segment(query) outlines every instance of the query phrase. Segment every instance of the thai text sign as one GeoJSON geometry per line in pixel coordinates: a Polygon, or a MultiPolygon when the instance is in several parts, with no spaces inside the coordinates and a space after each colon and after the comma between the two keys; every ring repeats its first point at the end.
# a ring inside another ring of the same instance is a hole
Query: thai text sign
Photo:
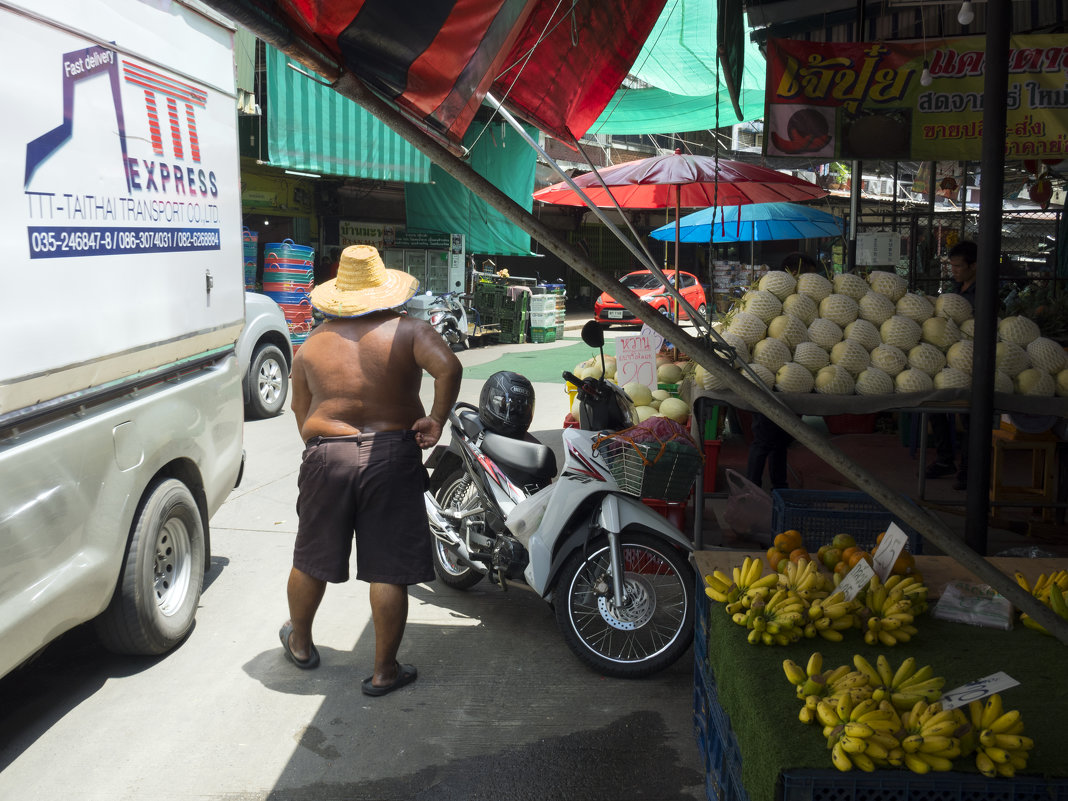
{"type": "MultiPolygon", "coordinates": [[[[985,54],[985,37],[972,36],[923,42],[823,43],[776,39],[768,42],[768,74],[765,115],[767,155],[847,159],[980,160],[981,153],[985,54]],[[933,81],[926,87],[920,81],[926,58],[933,81]]],[[[1006,158],[1068,158],[1068,35],[1030,35],[1010,37],[1006,140],[1006,158]]]]}
{"type": "Polygon", "coordinates": [[[650,336],[640,336],[620,337],[616,338],[616,381],[621,386],[634,382],[648,386],[651,390],[657,388],[657,367],[653,340],[650,336]]]}

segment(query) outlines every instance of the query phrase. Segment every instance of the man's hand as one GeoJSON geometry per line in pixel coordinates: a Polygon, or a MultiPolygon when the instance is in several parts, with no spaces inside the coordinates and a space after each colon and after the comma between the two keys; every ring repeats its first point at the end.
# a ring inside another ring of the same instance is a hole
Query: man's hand
{"type": "Polygon", "coordinates": [[[443,425],[432,417],[426,416],[416,420],[411,429],[415,431],[415,440],[418,446],[422,449],[427,449],[433,447],[438,441],[443,431],[443,425]]]}

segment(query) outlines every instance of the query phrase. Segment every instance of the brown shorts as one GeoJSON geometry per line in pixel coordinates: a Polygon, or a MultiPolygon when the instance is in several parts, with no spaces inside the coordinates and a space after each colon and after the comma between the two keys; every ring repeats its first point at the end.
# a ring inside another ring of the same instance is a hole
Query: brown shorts
{"type": "Polygon", "coordinates": [[[298,478],[298,529],[294,551],[294,567],[317,579],[337,583],[347,581],[354,534],[357,546],[357,580],[404,585],[433,581],[432,544],[423,495],[430,483],[413,432],[401,430],[332,438],[313,437],[306,445],[298,478]]]}

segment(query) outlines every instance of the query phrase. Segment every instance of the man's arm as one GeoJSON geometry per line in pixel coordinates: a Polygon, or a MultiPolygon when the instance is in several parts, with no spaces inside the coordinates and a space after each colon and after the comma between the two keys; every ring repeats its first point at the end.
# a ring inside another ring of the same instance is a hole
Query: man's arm
{"type": "Polygon", "coordinates": [[[429,415],[415,422],[412,429],[416,431],[416,443],[423,449],[432,447],[439,440],[450,412],[457,399],[462,375],[462,364],[437,332],[426,322],[411,320],[415,328],[413,347],[416,364],[434,378],[434,399],[429,415]]]}

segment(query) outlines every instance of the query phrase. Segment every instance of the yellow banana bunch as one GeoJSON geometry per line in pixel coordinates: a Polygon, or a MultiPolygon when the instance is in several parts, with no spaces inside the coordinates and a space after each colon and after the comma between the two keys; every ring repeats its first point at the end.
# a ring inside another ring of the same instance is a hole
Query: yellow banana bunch
{"type": "Polygon", "coordinates": [[[860,607],[857,616],[863,630],[865,643],[871,645],[883,645],[891,648],[899,642],[907,641],[918,631],[912,624],[914,619],[913,600],[907,595],[907,587],[923,587],[910,577],[905,578],[898,576],[889,577],[897,580],[888,585],[881,582],[878,576],[873,576],[865,592],[859,595],[860,607]]]}
{"type": "MultiPolygon", "coordinates": [[[[805,607],[803,602],[788,590],[779,588],[768,597],[762,593],[753,598],[747,611],[735,611],[731,617],[734,622],[749,629],[748,642],[752,644],[785,645],[803,638],[805,607]]],[[[732,605],[728,603],[727,610],[731,609],[732,605]]]]}
{"type": "Polygon", "coordinates": [[[1000,694],[994,694],[983,700],[972,701],[968,708],[973,732],[977,732],[974,740],[976,768],[986,777],[1013,777],[1016,771],[1026,768],[1028,753],[1034,746],[1033,738],[1022,736],[1023,722],[1018,710],[1004,710],[1000,694]]]}
{"type": "Polygon", "coordinates": [[[952,760],[962,753],[960,737],[960,723],[956,710],[944,710],[938,702],[928,703],[922,700],[916,702],[912,709],[901,716],[904,736],[900,743],[905,753],[904,764],[913,772],[923,774],[933,771],[948,771],[952,769],[952,760]]]}
{"type": "Polygon", "coordinates": [[[1022,572],[1018,571],[1014,574],[1014,578],[1022,588],[1044,603],[1049,605],[1049,598],[1051,587],[1056,584],[1063,593],[1068,592],[1068,570],[1062,570],[1049,574],[1040,574],[1035,580],[1033,584],[1029,582],[1022,572]]]}
{"type": "Polygon", "coordinates": [[[791,590],[804,600],[810,603],[827,595],[826,577],[819,570],[815,561],[801,559],[796,562],[789,562],[784,570],[778,577],[779,586],[791,590]]]}
{"type": "MultiPolygon", "coordinates": [[[[1046,598],[1045,602],[1061,618],[1068,619],[1068,603],[1066,603],[1065,594],[1058,582],[1048,582],[1044,587],[1046,598]]],[[[1029,615],[1023,611],[1020,616],[1020,620],[1026,626],[1046,634],[1050,633],[1029,615]]],[[[1035,597],[1041,600],[1040,596],[1036,594],[1035,597]]]]}
{"type": "Polygon", "coordinates": [[[899,594],[910,603],[912,614],[918,616],[927,610],[928,588],[914,576],[893,575],[887,578],[885,585],[890,595],[895,597],[899,594]]]}
{"type": "Polygon", "coordinates": [[[932,676],[933,670],[930,664],[917,669],[915,657],[906,658],[895,670],[885,655],[878,654],[875,667],[862,655],[854,654],[854,664],[857,670],[867,676],[872,689],[872,697],[878,701],[889,699],[895,707],[901,711],[910,710],[919,699],[931,702],[939,699],[945,681],[943,677],[932,676]]]}
{"type": "MultiPolygon", "coordinates": [[[[733,567],[730,575],[718,569],[704,576],[706,595],[713,600],[730,605],[741,603],[741,608],[748,608],[759,591],[767,591],[776,586],[778,579],[778,574],[763,575],[763,560],[759,558],[745,557],[742,565],[733,567]]],[[[728,613],[733,614],[740,609],[728,609],[728,613]]]]}
{"type": "Polygon", "coordinates": [[[872,771],[878,766],[889,766],[903,763],[904,755],[896,735],[901,725],[896,711],[888,704],[880,704],[869,697],[855,703],[849,694],[845,694],[835,703],[825,699],[818,703],[816,713],[818,721],[823,725],[823,732],[828,741],[834,766],[841,771],[849,771],[855,767],[866,772],[872,771]]]}
{"type": "Polygon", "coordinates": [[[818,598],[812,601],[807,612],[810,628],[806,627],[806,636],[813,636],[818,635],[830,641],[841,641],[844,637],[843,632],[856,626],[854,611],[857,607],[856,601],[846,600],[842,592],[836,592],[825,598],[818,598]]]}

